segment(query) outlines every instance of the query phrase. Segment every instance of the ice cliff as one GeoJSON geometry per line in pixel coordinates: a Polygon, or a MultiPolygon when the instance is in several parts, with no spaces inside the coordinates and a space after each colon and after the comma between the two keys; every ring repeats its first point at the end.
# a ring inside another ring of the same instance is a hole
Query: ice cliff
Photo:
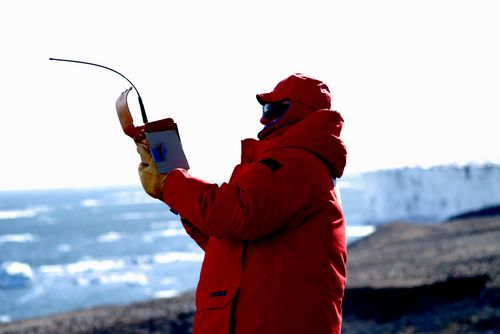
{"type": "MultiPolygon", "coordinates": [[[[500,165],[488,164],[486,165],[442,166],[427,168],[406,168],[376,171],[362,174],[355,178],[351,185],[351,194],[348,186],[345,192],[352,199],[352,189],[357,189],[355,203],[360,206],[358,219],[366,224],[378,224],[397,220],[418,221],[425,222],[444,220],[455,215],[496,205],[500,205],[500,165]]],[[[349,179],[345,182],[349,185],[349,179]]],[[[347,204],[344,196],[344,204],[347,204]]]]}

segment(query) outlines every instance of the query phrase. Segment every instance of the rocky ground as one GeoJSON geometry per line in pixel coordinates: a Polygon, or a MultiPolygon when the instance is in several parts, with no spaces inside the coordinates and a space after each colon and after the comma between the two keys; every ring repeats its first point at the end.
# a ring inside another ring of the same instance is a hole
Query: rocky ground
{"type": "MultiPolygon", "coordinates": [[[[344,314],[343,333],[500,333],[500,216],[464,219],[438,224],[424,224],[395,223],[380,227],[376,233],[349,246],[348,255],[348,281],[343,308],[344,314]]],[[[177,298],[140,303],[125,306],[107,307],[68,313],[45,318],[24,320],[0,326],[0,333],[110,333],[169,333],[182,334],[191,332],[194,309],[194,297],[192,293],[177,298]]]]}
{"type": "Polygon", "coordinates": [[[348,284],[343,306],[344,316],[343,333],[500,333],[500,217],[485,217],[452,221],[440,224],[422,225],[403,223],[396,223],[380,227],[376,233],[349,246],[348,284]]]}

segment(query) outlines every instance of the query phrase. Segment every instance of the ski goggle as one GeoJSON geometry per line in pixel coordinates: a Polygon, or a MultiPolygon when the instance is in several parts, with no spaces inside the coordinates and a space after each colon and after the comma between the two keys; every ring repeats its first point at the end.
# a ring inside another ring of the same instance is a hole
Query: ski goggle
{"type": "Polygon", "coordinates": [[[280,117],[288,110],[290,102],[289,100],[281,100],[283,101],[273,102],[267,103],[262,106],[263,116],[263,117],[267,119],[272,120],[276,119],[280,117]]]}

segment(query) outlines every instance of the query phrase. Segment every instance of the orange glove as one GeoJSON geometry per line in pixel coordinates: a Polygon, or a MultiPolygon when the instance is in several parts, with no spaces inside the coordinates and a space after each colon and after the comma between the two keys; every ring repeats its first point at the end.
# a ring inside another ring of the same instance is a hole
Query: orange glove
{"type": "Polygon", "coordinates": [[[141,158],[141,162],[139,165],[138,170],[140,178],[143,188],[147,194],[154,198],[162,200],[163,195],[163,186],[168,174],[159,174],[151,154],[148,148],[146,148],[144,144],[136,143],[137,151],[141,158]]]}

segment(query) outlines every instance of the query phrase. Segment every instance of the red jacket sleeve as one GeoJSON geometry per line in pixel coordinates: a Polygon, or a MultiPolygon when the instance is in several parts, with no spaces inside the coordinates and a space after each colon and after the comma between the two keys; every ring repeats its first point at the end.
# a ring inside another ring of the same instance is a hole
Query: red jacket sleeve
{"type": "Polygon", "coordinates": [[[181,222],[185,230],[190,237],[205,251],[208,244],[208,241],[209,237],[203,233],[191,223],[185,219],[181,217],[181,222]]]}
{"type": "Polygon", "coordinates": [[[191,176],[184,170],[178,169],[170,172],[165,183],[163,201],[194,225],[205,235],[221,238],[240,240],[253,240],[264,236],[295,220],[300,219],[300,214],[309,198],[310,191],[307,180],[304,180],[305,174],[300,167],[284,166],[275,171],[264,164],[256,162],[251,164],[246,171],[232,184],[225,183],[220,186],[206,182],[191,176]]]}

